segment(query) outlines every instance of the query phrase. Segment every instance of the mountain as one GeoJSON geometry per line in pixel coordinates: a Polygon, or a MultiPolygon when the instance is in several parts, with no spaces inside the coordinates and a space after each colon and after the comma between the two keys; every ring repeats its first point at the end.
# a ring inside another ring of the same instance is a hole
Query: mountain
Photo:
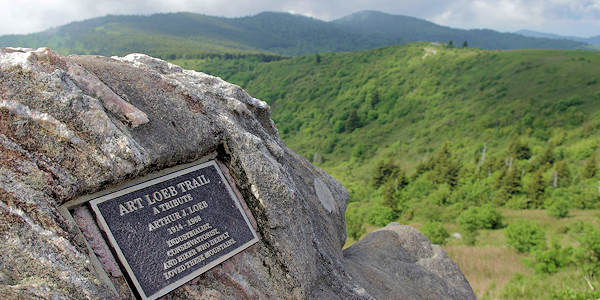
{"type": "Polygon", "coordinates": [[[505,33],[484,29],[464,30],[447,27],[416,18],[398,15],[393,15],[375,11],[361,11],[332,22],[342,28],[367,35],[373,35],[390,40],[395,44],[403,42],[426,41],[433,41],[445,43],[453,41],[455,45],[461,45],[466,40],[469,46],[487,49],[508,49],[531,48],[550,48],[573,49],[583,46],[583,44],[571,41],[559,41],[543,38],[528,38],[517,34],[505,33]]]}
{"type": "Polygon", "coordinates": [[[121,55],[133,52],[141,52],[165,58],[202,56],[208,53],[240,53],[245,54],[262,52],[292,55],[329,51],[346,51],[376,47],[382,44],[379,40],[345,31],[327,22],[302,16],[283,13],[265,12],[254,16],[238,18],[224,18],[188,13],[157,14],[149,16],[107,16],[73,23],[36,34],[4,36],[0,37],[0,46],[17,46],[36,47],[47,45],[64,53],[90,53],[106,55],[121,55]]]}
{"type": "Polygon", "coordinates": [[[243,55],[261,55],[260,60],[273,60],[278,58],[275,54],[292,56],[323,52],[353,51],[414,41],[432,41],[446,43],[452,40],[459,46],[465,41],[471,46],[491,49],[550,48],[572,49],[584,47],[584,43],[551,39],[530,38],[519,35],[488,30],[461,30],[440,26],[430,22],[410,17],[392,15],[371,11],[364,11],[330,22],[288,13],[266,12],[253,16],[237,18],[227,18],[188,13],[170,13],[145,16],[116,16],[112,15],[76,22],[34,34],[0,36],[0,46],[10,46],[33,47],[48,46],[64,54],[73,53],[112,55],[121,55],[133,52],[141,52],[166,59],[185,58],[197,58],[228,54],[229,57],[243,55]]]}
{"type": "Polygon", "coordinates": [[[0,37],[0,46],[19,46],[36,48],[42,46],[48,46],[62,53],[96,54],[107,55],[122,55],[134,52],[142,52],[154,56],[167,58],[184,57],[190,58],[201,57],[214,53],[225,54],[233,53],[240,54],[250,54],[261,53],[265,51],[222,37],[231,35],[236,36],[243,35],[230,26],[226,19],[187,13],[178,13],[174,14],[157,14],[150,16],[115,16],[111,15],[68,24],[42,32],[26,35],[9,35],[0,37]]]}
{"type": "Polygon", "coordinates": [[[554,39],[569,40],[587,43],[592,45],[596,45],[596,46],[600,45],[600,35],[592,37],[587,38],[572,36],[565,36],[553,34],[534,31],[526,30],[521,30],[514,33],[528,37],[543,38],[554,39]]]}

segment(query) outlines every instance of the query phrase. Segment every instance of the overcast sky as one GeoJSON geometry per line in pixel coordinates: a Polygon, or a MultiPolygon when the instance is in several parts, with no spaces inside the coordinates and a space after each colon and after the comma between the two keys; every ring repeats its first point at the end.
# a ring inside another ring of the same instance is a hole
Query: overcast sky
{"type": "Polygon", "coordinates": [[[600,0],[330,0],[180,0],[0,0],[0,34],[10,34],[35,32],[79,20],[110,14],[148,14],[160,12],[187,11],[211,15],[232,17],[252,15],[264,11],[282,11],[306,15],[325,20],[330,20],[362,10],[376,10],[393,14],[407,15],[425,19],[443,25],[465,29],[480,28],[488,28],[500,31],[513,31],[525,29],[565,35],[588,36],[600,35],[600,0]]]}

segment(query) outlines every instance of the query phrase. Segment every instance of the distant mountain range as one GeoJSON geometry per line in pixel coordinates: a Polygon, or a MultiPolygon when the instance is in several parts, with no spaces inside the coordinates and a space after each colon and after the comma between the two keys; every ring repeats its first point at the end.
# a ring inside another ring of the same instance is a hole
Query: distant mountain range
{"type": "Polygon", "coordinates": [[[600,46],[600,35],[588,38],[579,37],[573,36],[565,36],[553,34],[534,31],[528,30],[521,30],[514,33],[528,37],[541,38],[556,39],[569,40],[587,43],[596,46],[600,46]]]}
{"type": "Polygon", "coordinates": [[[141,52],[165,58],[199,58],[215,53],[233,55],[277,54],[294,56],[322,52],[352,51],[415,41],[425,41],[447,43],[451,41],[461,47],[465,40],[469,46],[492,49],[544,48],[567,49],[578,49],[586,46],[585,42],[549,38],[527,37],[519,34],[503,33],[491,30],[465,30],[449,28],[416,18],[371,11],[363,11],[329,22],[293,14],[274,12],[264,12],[254,16],[235,18],[217,17],[191,13],[173,13],[144,16],[118,16],[112,15],[76,22],[34,34],[0,36],[0,46],[40,47],[47,46],[64,53],[75,53],[113,55],[121,55],[133,52],[141,52]]]}

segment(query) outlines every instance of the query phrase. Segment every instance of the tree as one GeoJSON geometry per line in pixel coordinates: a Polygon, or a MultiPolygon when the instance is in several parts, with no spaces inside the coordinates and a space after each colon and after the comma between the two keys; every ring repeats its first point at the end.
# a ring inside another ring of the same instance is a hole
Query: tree
{"type": "Polygon", "coordinates": [[[558,182],[557,188],[558,187],[565,187],[570,185],[571,181],[571,175],[568,167],[566,161],[563,160],[558,163],[557,164],[555,168],[555,175],[558,182]]]}
{"type": "Polygon", "coordinates": [[[520,192],[521,188],[521,170],[520,170],[516,167],[512,167],[506,174],[503,179],[502,186],[503,189],[510,195],[514,195],[520,192]]]}
{"type": "Polygon", "coordinates": [[[538,169],[533,175],[531,184],[528,191],[529,197],[531,201],[528,206],[530,208],[537,208],[541,207],[543,203],[543,199],[545,192],[546,184],[543,177],[543,169],[538,169]]]}
{"type": "Polygon", "coordinates": [[[584,166],[583,174],[582,174],[584,178],[593,178],[596,176],[597,172],[597,165],[596,160],[594,155],[592,155],[586,162],[584,166]]]}
{"type": "Polygon", "coordinates": [[[553,164],[555,160],[554,155],[554,145],[550,144],[545,148],[544,152],[535,159],[534,164],[537,168],[544,168],[553,164]]]}
{"type": "Polygon", "coordinates": [[[451,48],[455,47],[454,46],[453,42],[451,39],[448,43],[448,47],[451,48]]]}
{"type": "Polygon", "coordinates": [[[318,54],[316,54],[315,57],[315,62],[318,64],[322,63],[321,62],[321,56],[318,54]]]}
{"type": "Polygon", "coordinates": [[[432,176],[431,180],[438,184],[442,183],[446,183],[452,187],[454,187],[458,184],[460,168],[460,164],[458,162],[453,156],[450,149],[450,143],[445,142],[440,150],[437,154],[432,161],[432,176]]]}
{"type": "Polygon", "coordinates": [[[529,159],[531,156],[531,150],[527,144],[522,142],[519,136],[514,136],[509,143],[509,145],[508,150],[510,155],[512,155],[517,159],[521,160],[525,159],[529,159]]]}
{"type": "Polygon", "coordinates": [[[369,96],[369,97],[368,101],[371,107],[373,108],[380,102],[379,93],[377,89],[375,89],[369,96]]]}
{"type": "Polygon", "coordinates": [[[346,120],[345,129],[350,132],[351,132],[357,128],[361,127],[361,121],[359,117],[356,109],[355,109],[351,111],[347,119],[346,120]]]}
{"type": "Polygon", "coordinates": [[[465,40],[463,43],[463,48],[467,48],[468,46],[468,42],[465,40]]]}
{"type": "Polygon", "coordinates": [[[384,185],[384,191],[383,195],[384,199],[383,204],[388,207],[392,209],[394,218],[396,218],[401,214],[402,210],[398,205],[398,201],[400,197],[400,192],[407,184],[408,186],[408,181],[404,171],[398,168],[400,170],[393,173],[392,176],[387,179],[384,185]]]}
{"type": "Polygon", "coordinates": [[[375,172],[372,178],[373,185],[376,189],[392,178],[398,176],[398,174],[403,173],[399,166],[390,161],[379,161],[375,168],[375,172]]]}

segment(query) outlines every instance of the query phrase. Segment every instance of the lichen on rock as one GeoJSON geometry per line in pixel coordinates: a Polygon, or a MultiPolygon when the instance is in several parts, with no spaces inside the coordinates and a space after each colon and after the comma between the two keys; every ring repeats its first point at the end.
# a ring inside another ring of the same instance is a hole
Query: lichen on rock
{"type": "MultiPolygon", "coordinates": [[[[212,76],[183,69],[164,61],[141,54],[110,58],[97,56],[61,56],[48,49],[1,48],[0,53],[0,212],[0,298],[26,298],[103,299],[130,298],[131,294],[121,289],[107,288],[94,269],[76,225],[57,212],[59,206],[78,197],[100,191],[109,186],[166,168],[194,161],[212,153],[224,164],[255,219],[260,239],[258,243],[165,296],[166,299],[240,298],[335,299],[441,298],[474,299],[470,286],[456,266],[439,247],[434,246],[414,229],[394,224],[371,234],[347,250],[341,251],[346,238],[344,220],[348,194],[339,182],[288,148],[279,137],[267,104],[249,95],[239,87],[212,76]]],[[[111,261],[101,258],[109,275],[119,276],[111,261]]]]}

